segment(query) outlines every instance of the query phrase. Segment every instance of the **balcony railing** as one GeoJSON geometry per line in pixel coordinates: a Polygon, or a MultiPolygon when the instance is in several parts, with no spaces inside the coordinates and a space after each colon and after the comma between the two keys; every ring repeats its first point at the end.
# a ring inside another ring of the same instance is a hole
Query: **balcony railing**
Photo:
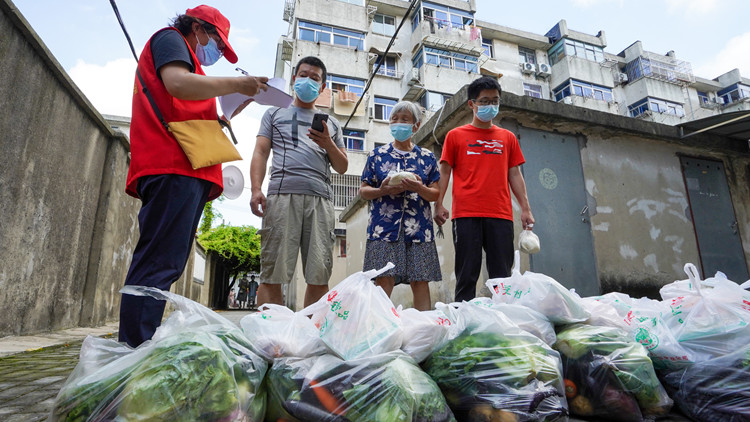
{"type": "Polygon", "coordinates": [[[334,208],[345,208],[349,203],[359,192],[359,188],[361,184],[360,177],[356,175],[342,174],[333,173],[331,178],[333,193],[334,208]]]}

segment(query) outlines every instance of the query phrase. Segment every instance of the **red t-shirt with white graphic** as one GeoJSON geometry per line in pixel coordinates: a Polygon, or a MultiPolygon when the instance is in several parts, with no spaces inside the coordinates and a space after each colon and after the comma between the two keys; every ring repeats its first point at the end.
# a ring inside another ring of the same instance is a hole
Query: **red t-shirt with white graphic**
{"type": "Polygon", "coordinates": [[[491,129],[483,129],[469,124],[450,130],[446,136],[440,161],[449,164],[452,168],[453,179],[452,200],[452,218],[473,217],[486,217],[513,220],[513,215],[508,176],[509,169],[525,162],[518,140],[512,132],[493,125],[491,129]]]}

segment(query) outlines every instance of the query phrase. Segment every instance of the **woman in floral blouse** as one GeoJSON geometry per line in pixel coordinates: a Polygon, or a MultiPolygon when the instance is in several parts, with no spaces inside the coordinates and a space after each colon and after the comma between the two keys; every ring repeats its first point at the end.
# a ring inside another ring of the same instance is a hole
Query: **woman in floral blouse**
{"type": "Polygon", "coordinates": [[[364,269],[381,268],[391,261],[396,265],[393,269],[376,278],[375,282],[390,296],[395,284],[406,283],[410,284],[414,297],[414,307],[419,310],[430,310],[431,304],[428,282],[443,280],[434,239],[434,230],[430,203],[438,198],[439,169],[434,154],[411,143],[412,133],[421,125],[422,109],[412,102],[403,101],[395,105],[390,115],[390,130],[394,140],[389,144],[374,149],[369,155],[361,178],[360,197],[371,201],[364,264],[364,269]],[[404,178],[399,184],[390,185],[390,175],[401,170],[415,174],[419,181],[404,178]]]}

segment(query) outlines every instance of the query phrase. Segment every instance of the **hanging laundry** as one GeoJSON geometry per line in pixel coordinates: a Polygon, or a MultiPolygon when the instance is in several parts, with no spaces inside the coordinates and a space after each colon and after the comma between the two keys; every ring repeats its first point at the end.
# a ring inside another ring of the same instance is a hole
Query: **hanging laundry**
{"type": "Polygon", "coordinates": [[[320,94],[316,100],[314,105],[317,107],[331,108],[332,92],[330,88],[325,88],[320,94]]]}
{"type": "Polygon", "coordinates": [[[359,97],[356,93],[347,91],[339,91],[338,93],[338,97],[339,101],[344,102],[350,102],[355,103],[358,101],[359,97]]]}
{"type": "Polygon", "coordinates": [[[470,40],[476,40],[481,38],[481,29],[475,26],[472,26],[470,32],[470,40]]]}

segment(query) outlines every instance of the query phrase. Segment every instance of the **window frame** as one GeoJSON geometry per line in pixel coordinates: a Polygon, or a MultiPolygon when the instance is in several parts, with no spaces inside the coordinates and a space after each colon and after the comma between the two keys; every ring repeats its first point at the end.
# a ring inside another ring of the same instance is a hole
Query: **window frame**
{"type": "Polygon", "coordinates": [[[327,83],[330,87],[332,91],[336,92],[341,91],[341,87],[344,87],[343,91],[349,92],[353,92],[361,96],[364,92],[366,81],[364,80],[331,74],[329,73],[327,83]]]}
{"type": "Polygon", "coordinates": [[[464,71],[472,73],[479,73],[478,57],[467,55],[461,53],[429,47],[423,46],[418,51],[412,59],[412,63],[415,67],[420,68],[424,64],[450,68],[455,70],[464,71]],[[456,64],[457,60],[464,66],[459,68],[456,64]]]}
{"type": "Polygon", "coordinates": [[[397,17],[380,13],[375,13],[373,18],[373,22],[371,27],[371,31],[376,34],[387,36],[391,36],[395,34],[396,26],[396,18],[397,17]],[[376,27],[378,16],[384,21],[379,23],[379,25],[383,28],[382,32],[377,30],[377,25],[376,27]],[[390,19],[394,22],[391,24],[387,24],[385,21],[386,19],[390,19]],[[393,27],[389,32],[386,28],[393,27]]]}
{"type": "Polygon", "coordinates": [[[605,101],[610,103],[615,101],[613,90],[610,88],[577,80],[572,78],[567,80],[553,89],[553,96],[558,103],[565,97],[574,95],[599,101],[605,101]]]}
{"type": "Polygon", "coordinates": [[[576,57],[595,62],[600,63],[605,61],[605,57],[603,48],[598,46],[566,38],[560,38],[547,52],[550,64],[553,65],[560,61],[566,56],[576,57]]]}
{"type": "Polygon", "coordinates": [[[300,20],[297,27],[297,39],[310,42],[322,43],[357,49],[361,51],[364,50],[364,46],[365,34],[357,31],[325,25],[322,25],[308,21],[300,20]],[[309,32],[313,33],[312,39],[307,39],[310,37],[303,37],[303,33],[309,32]]]}
{"type": "Polygon", "coordinates": [[[485,54],[490,58],[494,58],[494,40],[490,39],[482,38],[482,46],[485,50],[485,54]]]}
{"type": "Polygon", "coordinates": [[[379,121],[390,122],[390,115],[394,107],[398,102],[398,100],[386,97],[374,96],[374,109],[373,118],[379,121]]]}
{"type": "MultiPolygon", "coordinates": [[[[466,27],[475,24],[475,18],[472,13],[442,5],[423,1],[418,10],[418,15],[426,21],[431,21],[440,26],[449,26],[460,29],[466,29],[466,27]]],[[[417,29],[413,19],[413,30],[417,29]]]]}
{"type": "Polygon", "coordinates": [[[346,149],[349,151],[365,151],[365,142],[366,138],[365,131],[360,130],[342,129],[342,135],[346,149]],[[361,148],[354,148],[352,145],[358,141],[361,148]]]}
{"type": "Polygon", "coordinates": [[[373,65],[372,69],[374,72],[381,60],[385,59],[376,74],[384,76],[393,77],[397,77],[397,57],[388,55],[386,56],[378,55],[378,57],[373,65]],[[389,61],[392,61],[392,67],[389,67],[389,61]]]}
{"type": "Polygon", "coordinates": [[[520,63],[530,63],[535,66],[537,65],[536,54],[536,50],[521,46],[518,46],[518,50],[520,63]]]}
{"type": "Polygon", "coordinates": [[[435,91],[425,91],[424,94],[416,101],[426,110],[432,112],[439,110],[452,95],[439,92],[435,91]],[[440,98],[440,104],[433,104],[433,100],[437,99],[438,95],[440,98]]]}
{"type": "Polygon", "coordinates": [[[535,98],[543,99],[542,89],[542,85],[532,84],[524,82],[523,84],[524,92],[524,96],[529,96],[535,98]]]}

